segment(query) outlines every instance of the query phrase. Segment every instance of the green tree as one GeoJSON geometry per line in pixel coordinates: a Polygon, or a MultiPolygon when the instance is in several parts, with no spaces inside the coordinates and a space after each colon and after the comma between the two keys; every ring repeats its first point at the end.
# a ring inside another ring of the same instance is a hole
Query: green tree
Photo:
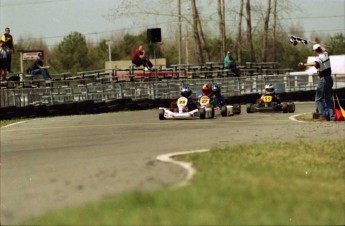
{"type": "Polygon", "coordinates": [[[343,33],[337,33],[329,39],[326,43],[327,49],[331,55],[338,55],[345,54],[345,37],[343,33]]]}
{"type": "Polygon", "coordinates": [[[104,63],[109,60],[108,57],[109,57],[108,52],[108,46],[106,42],[107,42],[106,40],[102,40],[96,47],[90,48],[89,53],[89,58],[91,63],[89,65],[86,69],[93,70],[103,69],[104,67],[104,63]]]}
{"type": "Polygon", "coordinates": [[[85,37],[81,33],[73,32],[63,39],[63,40],[58,46],[56,54],[56,58],[52,61],[52,65],[60,71],[69,71],[73,74],[79,71],[82,71],[88,68],[90,64],[90,60],[88,54],[88,49],[85,37]]]}

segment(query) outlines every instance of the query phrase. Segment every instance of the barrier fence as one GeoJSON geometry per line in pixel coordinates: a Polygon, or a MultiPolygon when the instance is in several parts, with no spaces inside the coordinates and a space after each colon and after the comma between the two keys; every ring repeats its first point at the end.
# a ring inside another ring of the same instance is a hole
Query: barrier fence
{"type": "MultiPolygon", "coordinates": [[[[100,101],[117,99],[130,98],[134,100],[139,99],[167,99],[179,97],[182,86],[188,85],[193,91],[194,99],[199,95],[202,85],[209,82],[213,83],[217,83],[221,86],[222,94],[225,98],[233,96],[240,96],[246,94],[257,93],[261,93],[266,83],[272,83],[275,87],[277,93],[315,90],[319,80],[317,75],[287,75],[265,75],[242,77],[225,77],[213,78],[191,79],[163,79],[159,81],[121,82],[111,81],[104,83],[96,83],[54,86],[49,86],[33,88],[1,88],[1,102],[0,107],[4,107],[13,106],[22,107],[30,105],[38,105],[43,104],[48,105],[60,103],[66,103],[77,102],[87,100],[100,101]]],[[[332,75],[334,82],[334,89],[345,87],[345,75],[332,75]]]]}

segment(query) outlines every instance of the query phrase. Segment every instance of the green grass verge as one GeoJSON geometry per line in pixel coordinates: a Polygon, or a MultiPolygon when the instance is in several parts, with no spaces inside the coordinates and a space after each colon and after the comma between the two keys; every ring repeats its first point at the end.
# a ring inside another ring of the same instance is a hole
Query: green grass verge
{"type": "Polygon", "coordinates": [[[2,127],[10,124],[17,123],[17,122],[29,120],[30,119],[14,119],[12,120],[0,120],[0,127],[2,127]]]}
{"type": "Polygon", "coordinates": [[[345,141],[325,141],[312,143],[308,142],[240,145],[221,149],[214,149],[210,152],[175,157],[180,160],[191,162],[198,171],[188,186],[175,189],[167,189],[151,192],[134,192],[111,197],[89,205],[52,212],[38,218],[23,222],[23,224],[46,225],[341,225],[345,223],[344,201],[345,193],[344,177],[345,161],[344,149],[345,141]]]}

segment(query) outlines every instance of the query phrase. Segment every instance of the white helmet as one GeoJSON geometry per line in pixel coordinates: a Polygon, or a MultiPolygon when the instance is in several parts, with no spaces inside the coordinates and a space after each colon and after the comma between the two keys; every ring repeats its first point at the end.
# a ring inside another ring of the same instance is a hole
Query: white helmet
{"type": "Polygon", "coordinates": [[[274,92],[274,88],[273,84],[270,83],[265,85],[265,90],[266,94],[273,94],[274,92]]]}

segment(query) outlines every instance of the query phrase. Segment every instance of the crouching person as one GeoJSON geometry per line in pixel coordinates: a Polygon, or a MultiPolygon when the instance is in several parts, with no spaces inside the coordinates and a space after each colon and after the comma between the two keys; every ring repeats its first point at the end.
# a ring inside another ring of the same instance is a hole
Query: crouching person
{"type": "Polygon", "coordinates": [[[51,80],[51,77],[48,71],[49,67],[50,66],[44,66],[43,60],[43,56],[42,53],[38,53],[36,60],[33,62],[30,69],[31,69],[31,75],[34,76],[38,75],[42,75],[45,80],[51,80]]]}

